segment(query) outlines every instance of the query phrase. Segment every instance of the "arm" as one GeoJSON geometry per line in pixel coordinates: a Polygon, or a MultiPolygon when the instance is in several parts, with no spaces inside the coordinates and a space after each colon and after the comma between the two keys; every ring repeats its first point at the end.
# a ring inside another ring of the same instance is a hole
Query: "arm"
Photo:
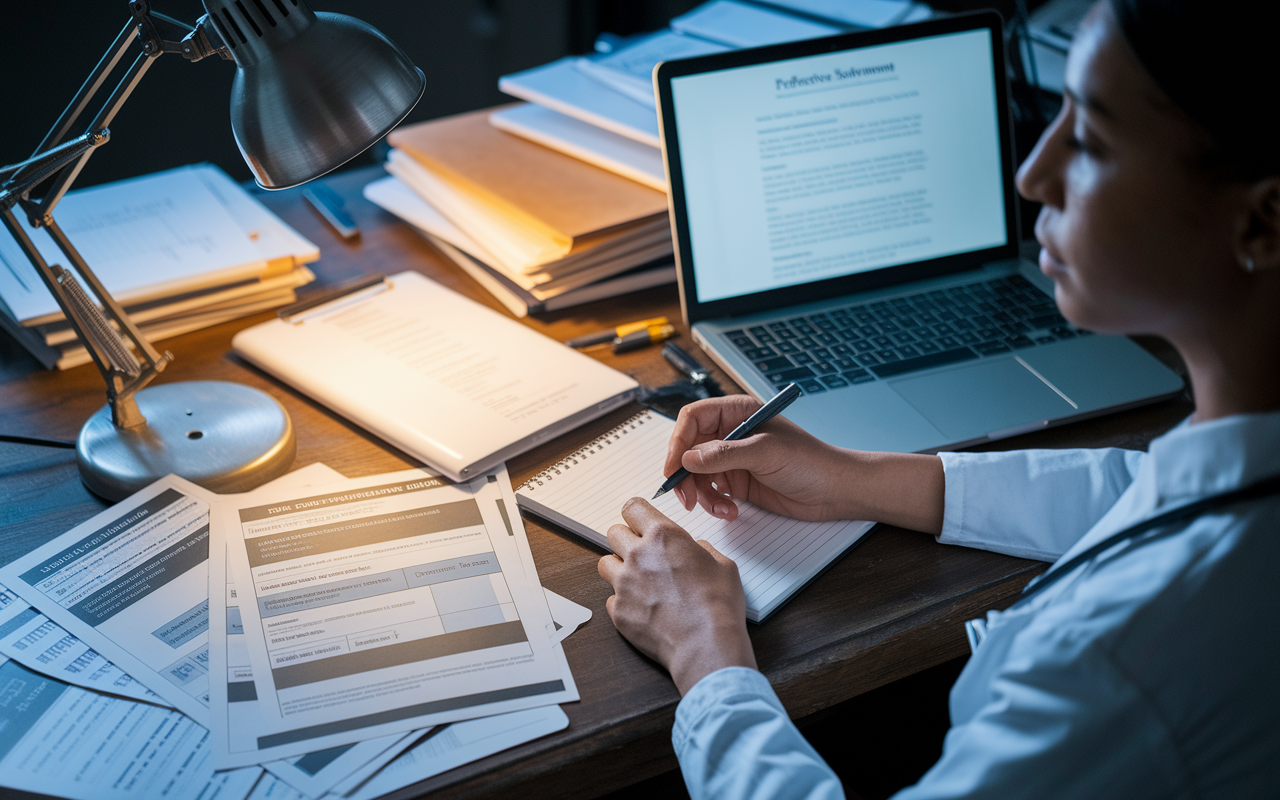
{"type": "Polygon", "coordinates": [[[599,560],[599,572],[616,591],[605,606],[618,630],[638,649],[668,668],[683,699],[678,709],[673,739],[692,798],[804,798],[830,800],[843,797],[838,779],[799,734],[762,675],[758,672],[745,621],[745,599],[736,565],[705,542],[698,542],[642,499],[633,499],[622,509],[626,525],[614,525],[607,534],[614,553],[599,560]]]}
{"type": "Polygon", "coordinates": [[[941,541],[1043,560],[1055,560],[1096,523],[1132,482],[1145,453],[1118,449],[1033,450],[986,453],[943,453],[938,456],[857,451],[834,447],[810,435],[782,416],[769,421],[753,436],[731,443],[720,439],[760,406],[755,400],[742,395],[694,403],[682,409],[670,443],[663,474],[670,475],[682,466],[694,474],[674,489],[686,509],[697,503],[714,516],[732,520],[738,512],[732,498],[741,498],[780,514],[806,520],[867,519],[939,535],[941,541]]]}
{"type": "Polygon", "coordinates": [[[940,457],[945,473],[945,509],[940,541],[1045,561],[1055,561],[1101,519],[1131,485],[1145,456],[1142,452],[1112,449],[1026,450],[989,453],[943,453],[940,457]]]}
{"type": "Polygon", "coordinates": [[[670,475],[682,466],[694,474],[674,489],[687,509],[697,503],[714,516],[732,520],[738,513],[732,498],[740,498],[780,514],[803,520],[868,519],[937,534],[941,530],[943,517],[943,468],[938,456],[865,452],[839,448],[820,441],[781,415],[766,423],[752,436],[735,442],[721,439],[761,405],[745,394],[692,403],[681,410],[670,444],[663,474],[670,475]]]}
{"type": "MultiPolygon", "coordinates": [[[[1001,800],[1036,797],[1185,797],[1194,782],[1164,718],[1142,690],[1085,633],[1068,625],[1026,638],[995,675],[962,676],[956,691],[978,690],[983,699],[973,717],[954,726],[947,735],[942,758],[916,785],[903,790],[893,800],[1001,800]]],[[[837,777],[797,730],[763,676],[751,670],[723,669],[704,678],[685,696],[677,710],[673,742],[690,795],[694,800],[787,798],[825,800],[844,796],[837,777]]]]}
{"type": "Polygon", "coordinates": [[[746,800],[785,797],[794,800],[833,800],[845,797],[839,779],[795,727],[764,676],[754,670],[725,669],[707,676],[690,691],[678,706],[672,740],[692,800],[727,798],[746,800]]]}

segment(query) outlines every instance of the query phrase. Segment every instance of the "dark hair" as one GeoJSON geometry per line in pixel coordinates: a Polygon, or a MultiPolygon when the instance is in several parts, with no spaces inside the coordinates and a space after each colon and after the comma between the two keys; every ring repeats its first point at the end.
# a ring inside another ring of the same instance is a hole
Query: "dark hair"
{"type": "Polygon", "coordinates": [[[1207,133],[1212,143],[1208,156],[1209,166],[1233,178],[1251,180],[1280,175],[1280,129],[1273,121],[1280,77],[1275,51],[1280,34],[1280,3],[1273,0],[1111,0],[1111,7],[1128,44],[1164,94],[1207,133]]]}

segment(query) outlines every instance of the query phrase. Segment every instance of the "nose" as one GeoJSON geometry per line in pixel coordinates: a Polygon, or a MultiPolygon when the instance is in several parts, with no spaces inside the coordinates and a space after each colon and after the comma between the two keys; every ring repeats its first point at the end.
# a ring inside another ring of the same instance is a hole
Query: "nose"
{"type": "Polygon", "coordinates": [[[1066,141],[1072,124],[1068,100],[1061,111],[1041,136],[1032,152],[1018,169],[1016,183],[1019,193],[1028,200],[1061,209],[1065,197],[1064,186],[1065,171],[1070,151],[1066,141]]]}

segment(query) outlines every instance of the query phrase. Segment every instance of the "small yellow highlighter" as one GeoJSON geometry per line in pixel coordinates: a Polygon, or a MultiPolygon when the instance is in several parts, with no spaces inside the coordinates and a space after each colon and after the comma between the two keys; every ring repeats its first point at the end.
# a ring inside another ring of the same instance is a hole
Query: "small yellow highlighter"
{"type": "Polygon", "coordinates": [[[612,348],[615,354],[637,349],[644,347],[652,343],[663,341],[677,335],[676,326],[669,324],[660,324],[633,331],[613,339],[612,348]]]}
{"type": "Polygon", "coordinates": [[[651,327],[665,325],[670,321],[664,316],[620,325],[616,327],[570,339],[566,343],[569,347],[580,349],[596,345],[608,344],[628,335],[651,327]]]}

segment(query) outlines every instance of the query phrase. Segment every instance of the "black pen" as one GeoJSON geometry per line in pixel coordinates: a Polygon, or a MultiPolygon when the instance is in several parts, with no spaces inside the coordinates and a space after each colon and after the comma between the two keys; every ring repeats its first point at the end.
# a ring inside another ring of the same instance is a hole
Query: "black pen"
{"type": "MultiPolygon", "coordinates": [[[[763,424],[781,412],[802,394],[799,384],[791,383],[783,389],[725,437],[723,441],[735,441],[751,435],[763,424]]],[[[656,499],[671,490],[692,473],[682,467],[665,481],[652,499],[656,499]]]]}

